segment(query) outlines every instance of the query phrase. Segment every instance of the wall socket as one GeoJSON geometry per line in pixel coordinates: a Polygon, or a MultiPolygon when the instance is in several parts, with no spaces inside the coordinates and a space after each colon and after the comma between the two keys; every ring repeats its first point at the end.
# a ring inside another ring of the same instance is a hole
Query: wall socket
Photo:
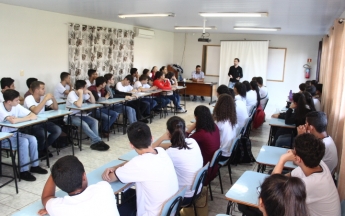
{"type": "Polygon", "coordinates": [[[20,76],[24,76],[24,70],[20,70],[20,76]]]}

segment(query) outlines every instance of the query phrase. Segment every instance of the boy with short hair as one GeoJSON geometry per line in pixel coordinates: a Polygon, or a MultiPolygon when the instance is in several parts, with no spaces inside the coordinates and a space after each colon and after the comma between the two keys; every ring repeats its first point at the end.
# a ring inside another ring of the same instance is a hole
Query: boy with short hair
{"type": "Polygon", "coordinates": [[[41,196],[42,203],[45,208],[39,211],[39,215],[49,214],[51,216],[57,216],[61,215],[68,216],[80,215],[87,216],[92,216],[100,214],[103,216],[119,216],[117,208],[116,198],[112,189],[109,183],[105,181],[101,181],[95,184],[88,186],[88,181],[83,164],[79,161],[77,157],[70,155],[60,158],[52,167],[51,174],[46,183],[41,196]],[[62,197],[55,197],[56,186],[69,195],[62,197]]]}
{"type": "MultiPolygon", "coordinates": [[[[3,95],[4,91],[8,90],[6,89],[11,89],[15,90],[14,82],[15,80],[9,77],[5,77],[3,78],[2,78],[0,82],[1,84],[0,101],[0,103],[4,102],[4,98],[3,95]]],[[[23,98],[19,96],[20,103],[24,102],[23,101],[23,98]]]]}
{"type": "MultiPolygon", "coordinates": [[[[179,190],[177,177],[172,160],[170,158],[164,149],[161,147],[152,148],[151,144],[152,140],[151,132],[149,127],[143,123],[137,122],[129,126],[127,130],[127,134],[130,142],[130,146],[139,154],[128,162],[126,164],[109,168],[104,171],[102,175],[103,179],[109,182],[120,181],[124,183],[136,182],[136,195],[137,215],[158,215],[165,201],[175,194],[179,190]]],[[[129,210],[133,210],[133,207],[122,206],[119,210],[120,210],[121,215],[130,215],[129,210]]]]}
{"type": "Polygon", "coordinates": [[[61,82],[56,85],[54,92],[54,97],[57,98],[63,98],[67,97],[72,88],[71,87],[70,78],[70,74],[66,72],[62,72],[60,75],[60,78],[61,82]]]}
{"type": "MultiPolygon", "coordinates": [[[[37,141],[35,137],[27,134],[15,132],[13,136],[9,138],[12,144],[12,148],[15,149],[19,148],[20,152],[20,167],[20,178],[26,181],[35,181],[36,179],[31,173],[45,174],[49,173],[47,171],[39,166],[37,147],[37,141]],[[27,164],[35,160],[32,164],[29,170],[29,165],[21,166],[24,164],[27,164]],[[17,143],[17,135],[19,139],[19,143],[17,143]]],[[[23,107],[19,103],[19,92],[12,89],[8,89],[3,92],[4,102],[0,104],[0,121],[7,121],[13,124],[37,119],[36,115],[23,107]]],[[[5,140],[1,142],[1,147],[4,148],[9,149],[9,141],[5,140]]],[[[11,132],[15,129],[7,127],[3,127],[1,131],[4,132],[11,132]]]]}
{"type": "Polygon", "coordinates": [[[92,85],[95,85],[95,81],[98,76],[97,71],[98,70],[90,69],[88,71],[88,76],[89,78],[85,80],[86,82],[86,88],[88,88],[92,85]]]}
{"type": "Polygon", "coordinates": [[[26,97],[30,95],[32,95],[32,93],[30,89],[31,82],[32,84],[34,81],[38,81],[38,79],[36,78],[29,78],[26,80],[26,84],[28,88],[28,90],[24,95],[24,101],[26,97]]]}
{"type": "MultiPolygon", "coordinates": [[[[58,110],[58,105],[53,95],[49,93],[45,95],[45,83],[39,81],[35,81],[31,83],[30,91],[33,94],[26,97],[24,101],[24,107],[28,109],[37,115],[45,112],[46,107],[50,108],[54,110],[58,110]]],[[[60,127],[48,120],[45,124],[38,124],[33,126],[32,134],[37,138],[38,144],[38,150],[40,158],[46,155],[47,151],[47,148],[53,144],[55,140],[59,137],[62,131],[60,127]],[[49,135],[46,141],[45,127],[49,135]]],[[[53,157],[51,153],[49,153],[49,157],[53,157]]]]}
{"type": "MultiPolygon", "coordinates": [[[[92,150],[105,151],[109,149],[108,145],[102,141],[98,134],[98,121],[87,114],[82,114],[81,111],[72,109],[71,123],[76,126],[80,128],[80,122],[82,122],[82,127],[83,131],[91,140],[91,145],[90,147],[92,150]]],[[[86,81],[82,80],[77,80],[75,85],[76,89],[71,91],[68,95],[66,103],[66,109],[69,110],[67,107],[74,105],[78,107],[82,107],[83,101],[87,101],[91,103],[95,103],[95,99],[92,93],[86,87],[86,81]]]]}
{"type": "MultiPolygon", "coordinates": [[[[149,77],[145,75],[141,75],[139,78],[139,80],[135,82],[133,87],[138,90],[142,92],[148,91],[152,91],[157,89],[156,85],[151,87],[148,83],[148,79],[149,77]]],[[[149,112],[154,109],[157,105],[157,101],[147,97],[140,100],[145,101],[150,104],[150,108],[149,112]]]]}
{"type": "Polygon", "coordinates": [[[312,134],[305,133],[296,137],[294,141],[294,149],[288,151],[286,154],[282,155],[272,174],[281,174],[285,163],[288,161],[293,161],[298,167],[293,170],[288,175],[301,178],[305,182],[307,198],[306,201],[310,214],[314,216],[335,215],[341,215],[339,195],[330,172],[326,164],[321,159],[323,158],[325,151],[325,147],[324,143],[312,134]]]}

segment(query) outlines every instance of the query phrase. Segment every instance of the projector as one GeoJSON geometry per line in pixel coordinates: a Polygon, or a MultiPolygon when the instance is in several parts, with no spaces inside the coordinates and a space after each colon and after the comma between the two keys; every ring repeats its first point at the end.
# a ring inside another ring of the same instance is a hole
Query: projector
{"type": "Polygon", "coordinates": [[[198,42],[209,42],[207,43],[211,42],[211,39],[210,38],[198,38],[198,42]]]}

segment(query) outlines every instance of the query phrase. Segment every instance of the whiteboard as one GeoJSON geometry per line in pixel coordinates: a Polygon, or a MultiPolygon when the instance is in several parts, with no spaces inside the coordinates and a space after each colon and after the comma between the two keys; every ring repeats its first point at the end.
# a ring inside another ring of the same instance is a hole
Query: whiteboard
{"type": "Polygon", "coordinates": [[[205,75],[210,76],[219,76],[220,62],[220,46],[206,46],[206,50],[205,69],[205,75]]]}
{"type": "Polygon", "coordinates": [[[286,48],[277,48],[269,47],[268,52],[267,74],[267,80],[270,81],[283,82],[284,80],[285,66],[286,52],[286,48]]]}

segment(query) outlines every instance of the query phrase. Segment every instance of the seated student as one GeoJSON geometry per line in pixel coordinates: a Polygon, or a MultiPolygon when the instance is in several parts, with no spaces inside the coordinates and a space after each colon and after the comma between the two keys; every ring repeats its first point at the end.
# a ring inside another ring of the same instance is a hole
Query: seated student
{"type": "Polygon", "coordinates": [[[243,101],[246,105],[246,87],[243,83],[237,82],[235,85],[233,91],[234,89],[235,98],[233,98],[237,101],[238,100],[243,101]]]}
{"type": "Polygon", "coordinates": [[[301,93],[305,96],[306,102],[307,107],[312,111],[316,111],[312,95],[308,92],[306,92],[306,91],[301,93]]]}
{"type": "Polygon", "coordinates": [[[144,75],[148,77],[149,78],[153,77],[152,76],[152,74],[149,69],[144,69],[142,73],[142,75],[144,75]]]}
{"type": "MultiPolygon", "coordinates": [[[[139,120],[145,122],[143,123],[148,123],[148,120],[143,118],[143,116],[145,117],[150,115],[149,108],[150,104],[145,101],[138,100],[135,100],[127,102],[127,105],[135,109],[137,117],[139,120]]],[[[134,96],[133,98],[135,98],[135,96],[132,94],[137,92],[137,90],[134,90],[131,84],[133,81],[133,79],[131,75],[127,75],[124,79],[116,84],[116,90],[119,91],[115,93],[118,94],[122,94],[120,93],[130,96],[134,96]]]]}
{"type": "Polygon", "coordinates": [[[30,87],[31,83],[35,81],[39,81],[38,80],[37,78],[29,78],[26,80],[26,84],[28,88],[28,90],[24,95],[24,101],[26,97],[30,95],[32,95],[32,93],[30,87]]]}
{"type": "Polygon", "coordinates": [[[166,66],[162,66],[159,71],[163,73],[165,76],[168,72],[168,71],[166,66]]]}
{"type": "MultiPolygon", "coordinates": [[[[115,94],[115,92],[112,87],[113,86],[115,81],[113,75],[114,74],[108,73],[110,74],[105,74],[104,77],[106,81],[106,85],[105,90],[109,93],[109,97],[110,99],[115,98],[125,98],[126,100],[130,100],[131,98],[132,97],[121,94],[115,94]]],[[[136,112],[133,108],[128,106],[124,106],[123,104],[115,104],[112,109],[118,113],[125,113],[130,125],[131,123],[137,122],[136,113],[136,112]]]]}
{"type": "Polygon", "coordinates": [[[248,81],[244,81],[242,84],[245,86],[246,92],[246,105],[248,114],[250,114],[250,112],[253,106],[256,106],[258,101],[257,94],[258,93],[254,90],[252,90],[250,83],[248,81]]]}
{"type": "MultiPolygon", "coordinates": [[[[14,80],[12,78],[8,77],[3,77],[5,78],[2,78],[0,82],[1,84],[0,101],[0,103],[4,102],[4,98],[3,95],[4,91],[7,91],[5,90],[10,89],[15,90],[14,80]]],[[[23,104],[24,100],[24,98],[20,96],[19,95],[20,104],[23,104]]]]}
{"type": "MultiPolygon", "coordinates": [[[[139,80],[135,82],[133,88],[141,92],[156,90],[157,88],[156,86],[152,86],[152,88],[148,83],[148,76],[144,75],[141,75],[139,78],[139,80]]],[[[147,98],[141,98],[142,101],[145,101],[150,104],[150,108],[149,112],[154,109],[157,105],[157,101],[151,98],[145,97],[147,98]]]]}
{"type": "Polygon", "coordinates": [[[95,81],[98,76],[97,70],[93,69],[89,69],[88,72],[88,76],[89,78],[85,80],[86,82],[86,88],[88,88],[92,85],[95,85],[95,81]]]}
{"type": "Polygon", "coordinates": [[[321,106],[320,101],[316,98],[313,97],[316,95],[316,87],[312,85],[310,86],[306,87],[306,92],[309,92],[311,94],[314,104],[316,112],[317,111],[321,111],[321,106]]]}
{"type": "MultiPolygon", "coordinates": [[[[189,137],[194,139],[198,144],[200,148],[203,159],[203,166],[204,166],[211,161],[214,154],[220,147],[220,133],[217,125],[214,123],[212,115],[209,108],[203,105],[200,105],[195,108],[194,113],[195,118],[196,122],[191,125],[187,127],[186,133],[189,134],[189,137]],[[193,133],[194,129],[196,131],[193,133]]],[[[204,185],[208,185],[210,181],[214,179],[217,175],[218,171],[218,164],[215,164],[215,169],[210,168],[208,172],[205,180],[204,185]],[[211,169],[213,171],[211,174],[211,169]]]]}
{"type": "Polygon", "coordinates": [[[310,215],[316,216],[335,215],[341,215],[340,206],[340,202],[338,193],[330,172],[326,164],[322,161],[325,151],[325,146],[323,142],[312,134],[305,133],[296,137],[294,141],[294,148],[281,156],[278,163],[271,174],[281,174],[285,163],[289,161],[292,161],[299,166],[286,175],[301,178],[305,184],[307,197],[306,201],[310,215]]]}
{"type": "MultiPolygon", "coordinates": [[[[204,82],[204,73],[205,72],[201,71],[201,66],[199,65],[197,65],[195,71],[192,72],[191,77],[193,82],[204,82]]],[[[196,101],[197,100],[197,96],[195,95],[194,94],[192,101],[196,101]]],[[[204,96],[201,96],[201,100],[204,101],[204,96]]]]}
{"type": "MultiPolygon", "coordinates": [[[[71,123],[79,128],[81,123],[82,129],[85,134],[91,139],[91,145],[90,147],[92,150],[105,151],[109,149],[109,146],[102,141],[98,134],[98,121],[91,117],[86,114],[81,113],[81,111],[75,110],[72,109],[71,123]]],[[[75,90],[72,90],[68,95],[66,103],[66,109],[69,110],[67,107],[74,105],[78,107],[81,107],[84,101],[88,101],[90,103],[95,103],[95,99],[92,93],[86,87],[86,82],[83,80],[77,80],[75,84],[75,90]]]]}
{"type": "Polygon", "coordinates": [[[256,92],[257,99],[257,103],[256,107],[258,107],[260,104],[261,97],[260,96],[260,91],[258,85],[256,81],[251,81],[250,84],[252,90],[256,92]]]}
{"type": "MultiPolygon", "coordinates": [[[[27,96],[24,101],[24,107],[28,109],[36,115],[41,114],[45,112],[46,107],[54,110],[58,110],[58,105],[53,95],[49,93],[45,95],[45,83],[39,81],[35,81],[31,84],[30,88],[32,95],[27,96]]],[[[40,158],[46,155],[48,146],[51,146],[60,135],[62,131],[60,127],[51,121],[48,121],[42,124],[37,124],[33,126],[32,134],[37,138],[39,156],[40,158]],[[45,129],[49,134],[46,141],[46,135],[45,129]]],[[[49,157],[53,157],[51,153],[49,153],[49,157]]]]}
{"type": "Polygon", "coordinates": [[[308,80],[306,82],[305,81],[306,87],[311,86],[311,82],[312,81],[308,80]]]}
{"type": "MultiPolygon", "coordinates": [[[[165,78],[169,80],[172,88],[174,88],[174,89],[178,87],[178,82],[175,76],[175,73],[171,72],[168,72],[165,76],[165,78]]],[[[180,96],[178,91],[174,91],[172,92],[177,101],[178,104],[180,104],[180,96]]]]}
{"type": "Polygon", "coordinates": [[[220,160],[221,161],[227,160],[230,156],[230,150],[233,140],[236,136],[237,121],[235,103],[233,99],[230,95],[224,94],[223,94],[218,97],[218,100],[214,108],[213,112],[213,116],[214,120],[218,127],[220,132],[220,146],[222,153],[220,160]]]}
{"type": "Polygon", "coordinates": [[[256,81],[259,88],[260,99],[260,103],[263,109],[265,108],[265,105],[267,101],[269,98],[268,94],[268,90],[266,86],[263,85],[263,78],[261,77],[256,77],[256,81]]]}
{"type": "Polygon", "coordinates": [[[70,78],[70,74],[66,72],[62,72],[60,75],[60,78],[61,82],[56,85],[54,92],[54,97],[58,99],[59,98],[63,98],[67,97],[72,88],[71,87],[70,78]]]}
{"type": "Polygon", "coordinates": [[[317,98],[321,103],[322,93],[323,84],[317,84],[316,87],[316,93],[315,98],[317,98]]]}
{"type": "Polygon", "coordinates": [[[311,83],[311,85],[315,87],[316,89],[316,85],[318,84],[318,81],[316,80],[312,80],[311,83]]]}
{"type": "Polygon", "coordinates": [[[306,88],[306,84],[305,83],[301,83],[299,86],[300,91],[298,92],[300,93],[304,92],[306,88]]]}
{"type": "MultiPolygon", "coordinates": [[[[104,108],[100,108],[101,112],[101,113],[97,111],[96,114],[96,118],[100,119],[101,117],[102,128],[102,132],[104,137],[109,137],[110,128],[115,122],[116,121],[119,114],[115,111],[111,109],[109,111],[107,107],[102,107],[104,108]]],[[[109,99],[110,95],[110,93],[105,90],[106,82],[105,78],[101,76],[97,77],[95,81],[95,85],[91,86],[88,88],[92,93],[94,97],[96,102],[109,99]]]]}
{"type": "MultiPolygon", "coordinates": [[[[169,80],[165,78],[165,74],[162,72],[160,71],[155,73],[155,78],[153,84],[155,86],[159,89],[166,90],[175,90],[172,86],[171,88],[171,84],[169,80]]],[[[180,105],[179,101],[173,94],[169,95],[169,91],[165,97],[169,98],[173,103],[175,107],[177,112],[182,113],[186,112],[180,105]]]]}
{"type": "Polygon", "coordinates": [[[68,216],[80,215],[87,216],[93,216],[99,214],[106,216],[119,216],[117,207],[116,198],[110,184],[105,181],[101,181],[95,184],[88,186],[88,179],[83,165],[76,156],[68,155],[57,160],[51,169],[51,174],[47,180],[43,190],[41,198],[44,208],[38,212],[41,215],[49,214],[51,216],[57,216],[61,215],[68,216]],[[69,195],[62,197],[55,197],[56,186],[69,195]]]}
{"type": "Polygon", "coordinates": [[[102,175],[103,180],[110,182],[119,181],[123,183],[136,183],[136,206],[126,206],[126,203],[119,206],[120,215],[135,215],[135,209],[137,209],[137,215],[159,215],[163,204],[166,201],[178,191],[178,181],[173,162],[172,161],[166,151],[160,147],[153,148],[151,145],[152,139],[152,135],[149,127],[145,123],[137,122],[130,125],[127,130],[127,134],[129,139],[130,145],[139,155],[130,160],[125,164],[109,168],[104,171],[102,175]]]}
{"type": "MultiPolygon", "coordinates": [[[[36,179],[31,173],[45,174],[49,173],[44,169],[39,166],[37,146],[37,141],[34,136],[16,132],[10,139],[13,149],[20,148],[20,166],[21,166],[19,174],[21,179],[27,181],[35,181],[36,179]],[[22,166],[22,165],[27,164],[35,160],[37,160],[31,164],[31,168],[29,170],[29,165],[22,166]],[[17,143],[17,136],[19,136],[19,143],[17,143]]],[[[3,92],[4,102],[0,104],[0,118],[2,122],[7,121],[13,124],[21,122],[33,120],[37,119],[36,115],[23,107],[19,103],[19,92],[12,89],[9,89],[3,92]]],[[[9,149],[9,143],[6,139],[1,142],[1,148],[9,149]]],[[[14,128],[2,127],[2,132],[12,132],[14,128]]]]}
{"type": "Polygon", "coordinates": [[[278,174],[273,174],[265,179],[261,186],[261,190],[259,193],[259,208],[264,216],[275,216],[279,215],[290,216],[308,216],[309,214],[308,208],[306,202],[306,188],[303,181],[297,177],[290,177],[278,174]]]}
{"type": "Polygon", "coordinates": [[[338,159],[337,150],[336,146],[332,138],[328,135],[326,131],[327,127],[327,117],[325,113],[323,112],[314,111],[314,112],[307,113],[306,118],[306,123],[305,125],[301,125],[297,128],[298,134],[298,135],[306,133],[310,133],[317,137],[319,139],[323,141],[325,145],[325,154],[322,160],[328,167],[331,173],[332,172],[333,172],[336,167],[338,163],[338,159]]]}
{"type": "Polygon", "coordinates": [[[135,83],[139,78],[138,69],[136,68],[131,68],[130,72],[130,76],[131,75],[133,79],[133,83],[135,83]]]}
{"type": "Polygon", "coordinates": [[[158,70],[157,66],[153,66],[153,68],[151,70],[151,78],[154,82],[155,76],[155,74],[158,70]]]}
{"type": "MultiPolygon", "coordinates": [[[[217,97],[222,94],[228,94],[234,98],[235,100],[236,108],[236,112],[238,127],[242,128],[245,124],[246,118],[248,118],[248,114],[245,102],[244,102],[240,99],[241,100],[237,100],[234,94],[234,90],[225,85],[220,85],[217,89],[217,97]]],[[[234,88],[235,90],[235,87],[234,88]]]]}

